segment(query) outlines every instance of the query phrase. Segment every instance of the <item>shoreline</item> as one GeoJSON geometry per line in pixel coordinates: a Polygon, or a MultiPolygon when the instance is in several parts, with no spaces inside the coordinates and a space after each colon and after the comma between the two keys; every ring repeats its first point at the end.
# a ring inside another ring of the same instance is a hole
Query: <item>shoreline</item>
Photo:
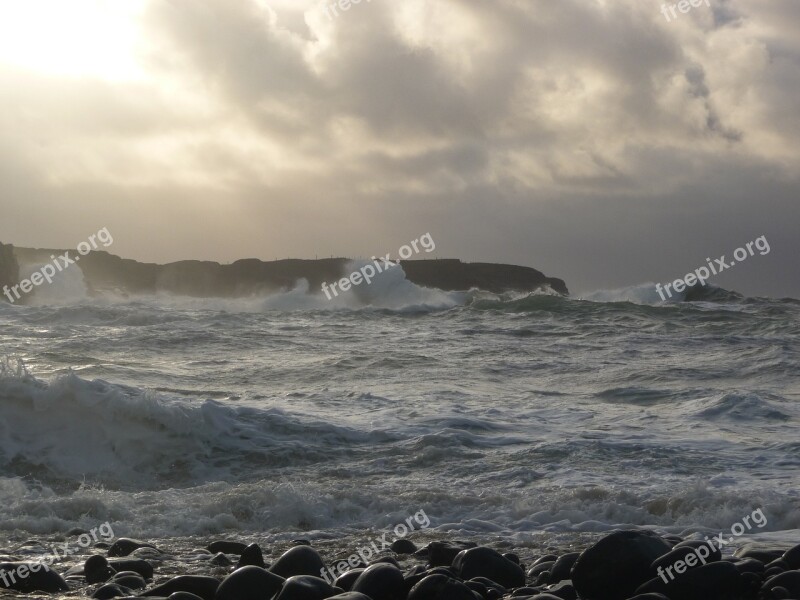
{"type": "MultiPolygon", "coordinates": [[[[256,543],[261,550],[266,565],[274,564],[288,551],[299,546],[309,546],[318,553],[327,568],[342,560],[367,539],[384,530],[365,530],[361,534],[343,537],[324,531],[311,532],[304,538],[293,532],[240,535],[232,534],[140,539],[143,544],[150,544],[158,549],[142,546],[122,556],[111,557],[108,549],[117,544],[101,542],[52,565],[52,571],[63,575],[71,591],[49,596],[57,599],[75,597],[76,592],[88,596],[95,592],[103,583],[87,583],[83,569],[86,560],[93,555],[105,556],[109,560],[145,560],[153,566],[154,576],[147,584],[147,591],[183,575],[215,577],[221,581],[228,577],[240,559],[236,553],[227,552],[223,555],[208,550],[223,542],[245,546],[256,543]]],[[[553,585],[539,573],[553,571],[539,567],[542,558],[554,555],[573,557],[624,531],[596,533],[574,533],[570,542],[563,534],[540,533],[526,543],[502,536],[451,534],[431,529],[411,533],[406,539],[414,545],[415,553],[383,551],[368,564],[395,563],[406,574],[444,566],[431,564],[431,549],[435,547],[447,557],[457,549],[486,548],[489,556],[515,556],[525,573],[525,586],[553,585]]],[[[768,532],[764,534],[742,537],[739,543],[722,553],[722,562],[741,561],[733,558],[734,552],[740,557],[767,549],[772,552],[785,551],[793,547],[789,540],[792,532],[768,532]],[[781,533],[787,534],[785,542],[770,542],[765,540],[781,533]]],[[[19,546],[7,539],[0,540],[0,562],[9,562],[13,559],[28,562],[36,560],[37,544],[28,537],[28,543],[19,546]]],[[[37,542],[42,545],[75,541],[80,533],[70,536],[42,536],[37,542]]],[[[682,538],[666,532],[662,538],[673,543],[682,538]]],[[[5,592],[0,583],[0,597],[21,597],[14,592],[5,592]]],[[[651,536],[647,529],[639,529],[640,535],[651,536]]],[[[336,581],[347,575],[348,568],[336,581]]],[[[34,597],[36,593],[20,596],[34,597]]],[[[443,562],[440,557],[433,562],[443,562]]],[[[800,537],[795,531],[795,540],[800,537]]]]}

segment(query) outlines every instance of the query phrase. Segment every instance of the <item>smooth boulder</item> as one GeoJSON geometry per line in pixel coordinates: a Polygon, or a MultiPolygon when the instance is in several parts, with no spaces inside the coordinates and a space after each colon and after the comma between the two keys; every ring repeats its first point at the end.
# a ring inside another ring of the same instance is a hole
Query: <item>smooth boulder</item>
{"type": "MultiPolygon", "coordinates": [[[[680,566],[681,570],[686,570],[699,567],[709,562],[715,562],[705,558],[701,560],[696,553],[697,549],[690,546],[676,546],[669,552],[655,560],[651,566],[650,577],[665,577],[669,578],[678,575],[676,571],[676,566],[680,566]]],[[[709,550],[703,553],[710,554],[709,550]]]]}
{"type": "MultiPolygon", "coordinates": [[[[716,562],[722,560],[722,552],[715,544],[700,540],[685,540],[675,545],[674,549],[689,547],[696,550],[704,546],[708,551],[708,556],[706,559],[706,563],[716,562]]],[[[699,553],[705,555],[705,551],[699,553]]]]}
{"type": "Polygon", "coordinates": [[[366,569],[362,568],[355,568],[357,569],[352,569],[338,576],[333,583],[333,585],[347,591],[351,590],[353,585],[360,575],[366,569]]]}
{"type": "Polygon", "coordinates": [[[128,571],[135,571],[147,580],[152,579],[154,574],[154,570],[152,564],[143,559],[116,559],[114,560],[108,561],[109,566],[117,572],[128,571]]]}
{"type": "Polygon", "coordinates": [[[133,594],[132,590],[124,586],[113,583],[109,583],[103,585],[94,592],[91,597],[96,600],[110,600],[113,598],[122,598],[127,597],[133,594]]]}
{"type": "Polygon", "coordinates": [[[658,576],[638,588],[636,592],[640,594],[651,593],[660,593],[673,600],[728,600],[739,596],[745,587],[742,576],[733,564],[729,562],[717,562],[689,570],[666,583],[658,576]]]}
{"type": "Polygon", "coordinates": [[[525,574],[520,565],[508,560],[495,550],[485,547],[477,547],[460,552],[455,558],[452,565],[455,572],[462,580],[468,580],[477,577],[484,577],[504,587],[509,588],[522,587],[525,583],[525,574]]]}
{"type": "Polygon", "coordinates": [[[786,589],[789,593],[791,598],[800,598],[800,571],[795,570],[782,573],[770,578],[763,584],[762,589],[764,591],[768,591],[778,587],[786,589]]]}
{"type": "Polygon", "coordinates": [[[98,555],[88,557],[84,564],[83,573],[88,584],[103,583],[109,580],[116,573],[115,569],[111,567],[108,561],[104,556],[98,555]]]}
{"type": "Polygon", "coordinates": [[[46,565],[39,563],[15,562],[0,563],[0,589],[9,589],[25,593],[38,592],[52,593],[70,591],[67,583],[61,576],[46,565]]]}
{"type": "Polygon", "coordinates": [[[173,578],[139,595],[146,596],[167,597],[176,592],[188,592],[196,595],[205,600],[214,600],[216,591],[220,584],[219,580],[213,577],[189,575],[181,575],[173,578]]]}
{"type": "Polygon", "coordinates": [[[376,600],[405,600],[406,595],[405,582],[402,572],[392,564],[386,563],[379,563],[371,566],[364,570],[352,586],[351,591],[362,593],[376,600]]]}
{"type": "Polygon", "coordinates": [[[247,545],[243,543],[232,541],[221,540],[210,543],[206,548],[206,549],[215,554],[220,552],[226,554],[234,554],[241,555],[247,547],[247,545]]]}
{"type": "Polygon", "coordinates": [[[283,587],[285,579],[263,568],[251,565],[243,567],[234,571],[223,580],[216,591],[215,600],[264,600],[264,598],[271,598],[283,587]]]}
{"type": "Polygon", "coordinates": [[[137,573],[133,571],[122,571],[124,572],[117,573],[113,576],[109,583],[116,584],[132,590],[143,589],[147,586],[145,579],[137,573]]]}
{"type": "Polygon", "coordinates": [[[581,554],[576,552],[563,555],[556,560],[550,571],[550,576],[549,581],[552,583],[557,583],[561,581],[569,579],[571,575],[571,570],[580,555],[581,554]]]}
{"type": "Polygon", "coordinates": [[[475,600],[477,596],[473,590],[465,584],[454,579],[441,574],[437,574],[427,576],[413,586],[408,595],[406,600],[475,600]]]}
{"type": "Polygon", "coordinates": [[[160,552],[154,545],[134,539],[126,538],[118,538],[107,551],[107,555],[111,557],[124,557],[129,555],[136,550],[140,548],[149,548],[160,552]]]}
{"type": "Polygon", "coordinates": [[[253,543],[247,546],[242,552],[239,560],[237,564],[237,569],[246,566],[257,566],[262,568],[266,568],[265,562],[263,558],[262,550],[258,544],[253,543]]]}
{"type": "Polygon", "coordinates": [[[309,575],[319,577],[323,571],[325,566],[323,561],[318,552],[310,546],[303,545],[299,545],[291,548],[281,555],[269,569],[269,571],[281,577],[286,578],[299,575],[309,575]]]}
{"type": "Polygon", "coordinates": [[[582,553],[575,563],[571,573],[571,579],[576,590],[581,597],[596,600],[625,600],[633,595],[637,588],[648,580],[652,563],[672,549],[672,545],[656,534],[649,531],[626,530],[615,532],[604,537],[582,553]]]}
{"type": "Polygon", "coordinates": [[[800,569],[800,544],[788,550],[784,553],[782,557],[785,563],[792,569],[800,569]]]}
{"type": "Polygon", "coordinates": [[[464,550],[476,547],[476,544],[468,542],[457,542],[435,541],[429,543],[426,548],[417,552],[416,555],[420,557],[425,556],[432,567],[439,566],[450,566],[457,555],[464,550]]]}
{"type": "Polygon", "coordinates": [[[288,578],[276,598],[276,600],[324,600],[343,591],[329,584],[321,578],[308,575],[301,575],[288,578]]]}
{"type": "Polygon", "coordinates": [[[758,544],[750,543],[737,549],[734,553],[734,557],[745,558],[754,558],[766,564],[784,556],[784,551],[770,548],[758,544]]]}
{"type": "Polygon", "coordinates": [[[392,542],[389,549],[398,554],[412,554],[418,550],[416,546],[412,541],[405,539],[399,539],[392,542]]]}

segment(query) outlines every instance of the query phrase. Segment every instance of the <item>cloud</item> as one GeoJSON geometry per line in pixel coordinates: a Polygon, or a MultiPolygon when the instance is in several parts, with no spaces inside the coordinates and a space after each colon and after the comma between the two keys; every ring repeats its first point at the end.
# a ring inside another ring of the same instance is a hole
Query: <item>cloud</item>
{"type": "MultiPolygon", "coordinates": [[[[796,105],[800,84],[800,47],[792,29],[799,11],[792,0],[713,0],[668,23],[656,4],[637,0],[440,0],[371,0],[329,18],[323,2],[252,0],[149,0],[140,22],[141,64],[148,77],[136,82],[79,81],[3,69],[0,102],[0,169],[42,192],[41,203],[83,203],[78,188],[114,199],[106,218],[119,220],[115,251],[156,261],[196,256],[228,260],[243,256],[370,255],[431,230],[442,255],[528,264],[565,278],[576,289],[633,284],[690,269],[697,255],[727,251],[764,233],[786,243],[770,255],[770,280],[745,267],[730,274],[732,287],[755,292],[800,295],[792,263],[798,249],[785,224],[796,223],[800,121],[796,105]],[[174,207],[163,217],[178,237],[140,236],[156,215],[127,210],[125,202],[174,207]],[[203,243],[220,231],[234,232],[214,250],[203,243]]],[[[26,215],[19,197],[8,200],[27,224],[13,229],[0,223],[0,238],[24,244],[48,217],[47,210],[26,215]]]]}

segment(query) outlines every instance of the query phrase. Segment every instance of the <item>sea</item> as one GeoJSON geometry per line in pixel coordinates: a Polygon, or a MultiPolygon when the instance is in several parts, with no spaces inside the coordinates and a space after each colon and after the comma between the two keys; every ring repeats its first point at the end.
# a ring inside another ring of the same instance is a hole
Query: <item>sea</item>
{"type": "Polygon", "coordinates": [[[760,508],[767,522],[731,539],[730,551],[748,542],[788,545],[800,542],[800,379],[800,300],[744,297],[718,288],[695,300],[662,302],[651,284],[564,297],[551,292],[494,294],[482,291],[451,292],[415,286],[399,268],[387,272],[366,288],[329,300],[301,281],[295,289],[249,298],[193,298],[164,295],[89,294],[76,265],[23,306],[0,303],[0,554],[38,557],[53,543],[108,522],[117,537],[136,537],[183,556],[213,540],[256,541],[272,556],[299,539],[309,540],[331,556],[347,553],[387,532],[396,540],[400,524],[422,511],[429,524],[405,535],[420,546],[432,539],[473,540],[532,556],[554,549],[577,548],[616,528],[644,528],[691,537],[726,531],[760,508]]]}

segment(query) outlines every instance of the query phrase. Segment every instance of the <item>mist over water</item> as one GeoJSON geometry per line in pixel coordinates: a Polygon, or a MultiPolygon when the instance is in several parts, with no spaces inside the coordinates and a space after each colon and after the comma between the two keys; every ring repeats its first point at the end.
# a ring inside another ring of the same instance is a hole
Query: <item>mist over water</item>
{"type": "Polygon", "coordinates": [[[736,302],[653,303],[646,285],[572,299],[546,294],[453,293],[416,287],[398,269],[353,293],[330,301],[307,293],[307,283],[275,296],[234,300],[167,297],[87,297],[62,304],[0,305],[0,338],[7,361],[0,371],[0,497],[7,513],[0,526],[6,534],[49,533],[111,520],[117,533],[159,537],[264,532],[285,536],[381,527],[423,508],[439,530],[524,538],[544,532],[572,535],[626,525],[649,526],[680,532],[697,528],[724,528],[762,506],[773,534],[800,526],[800,498],[794,484],[799,463],[797,378],[800,302],[746,298],[736,302]]]}

